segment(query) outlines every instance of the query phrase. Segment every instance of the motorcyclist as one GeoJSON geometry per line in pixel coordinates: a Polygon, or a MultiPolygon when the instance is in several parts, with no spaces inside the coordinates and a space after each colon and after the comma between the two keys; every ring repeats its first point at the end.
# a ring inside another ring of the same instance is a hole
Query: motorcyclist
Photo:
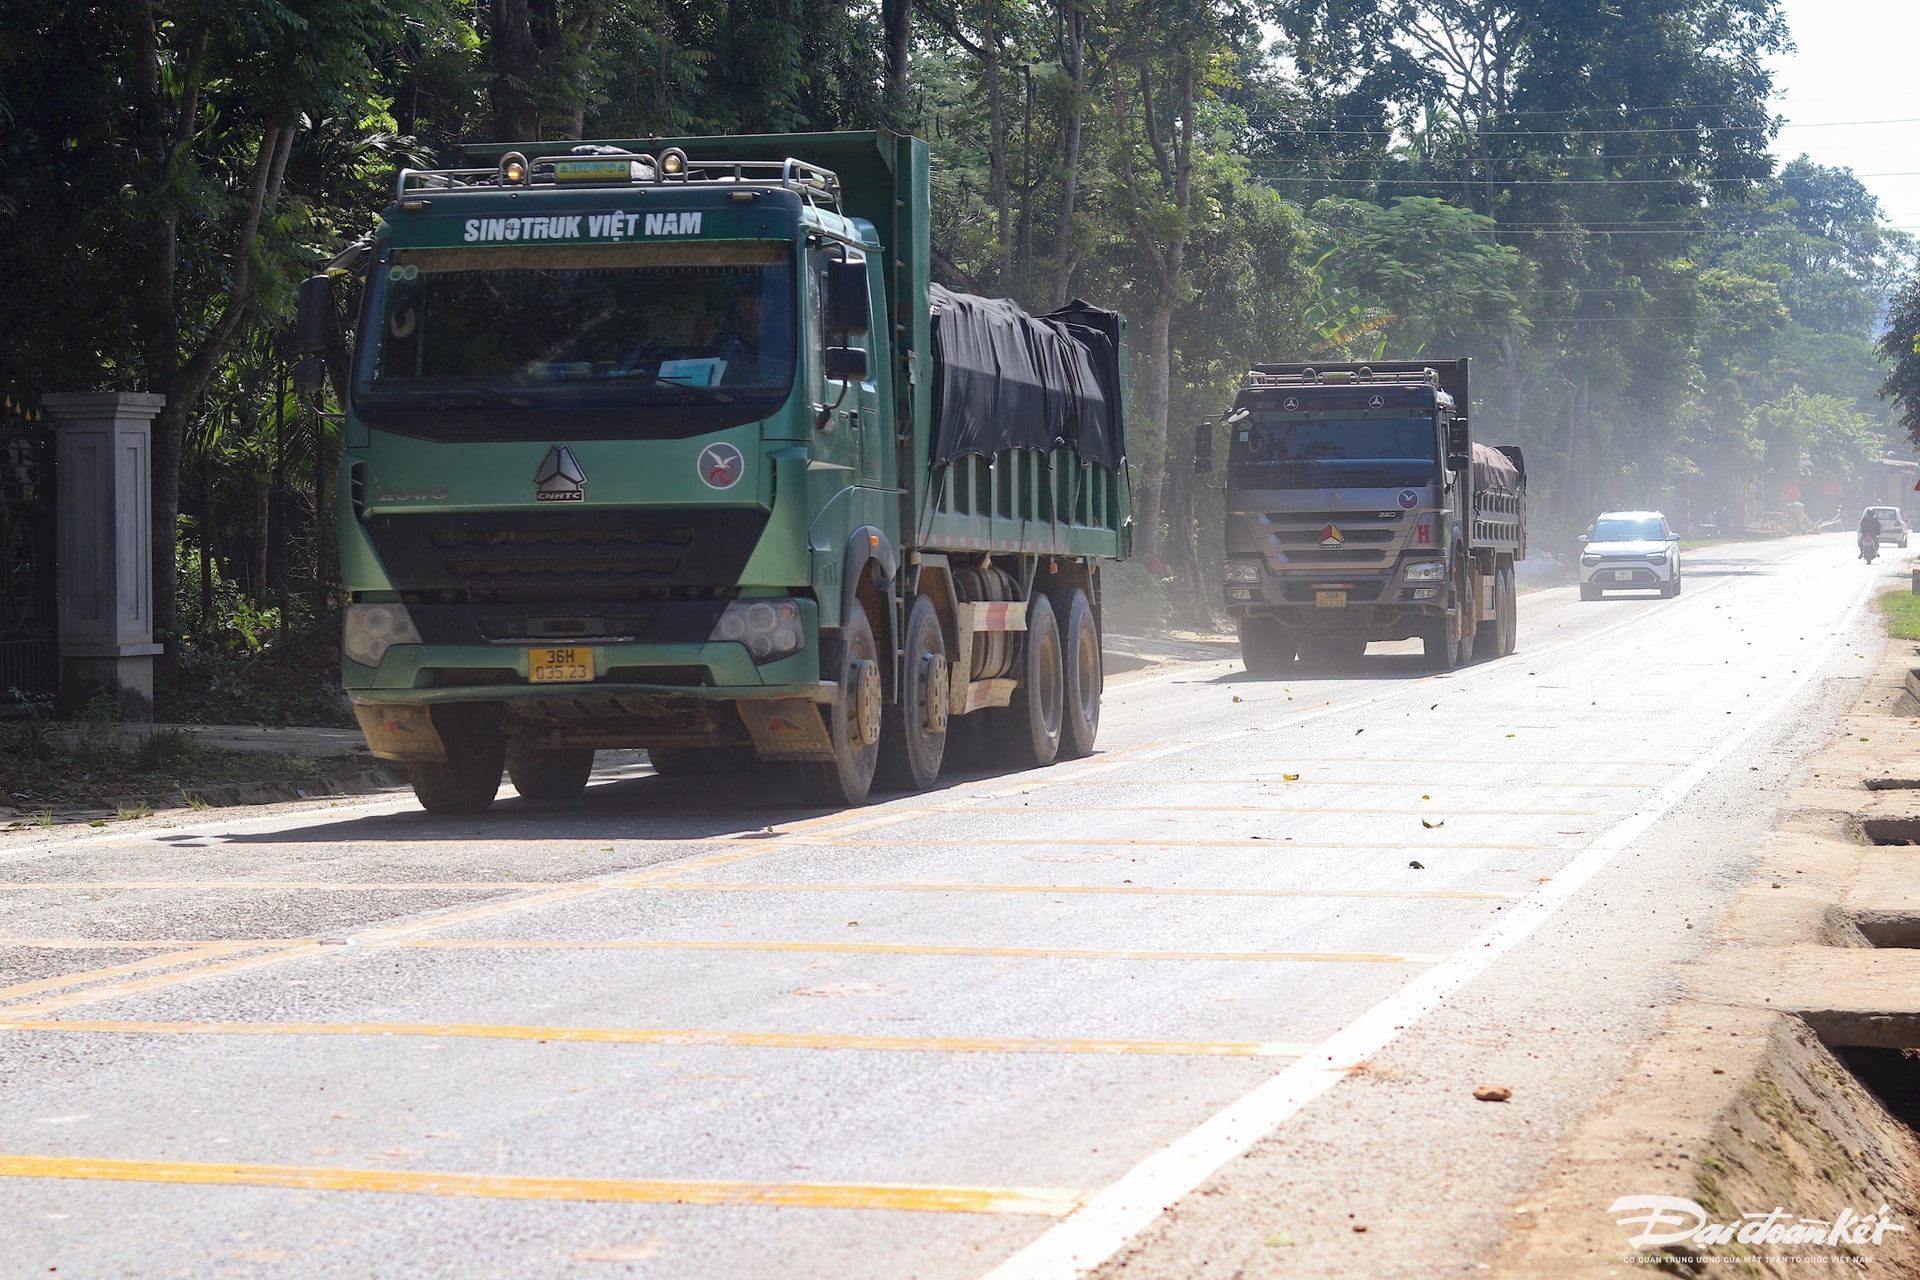
{"type": "Polygon", "coordinates": [[[1858,528],[1857,540],[1862,558],[1868,560],[1868,549],[1870,542],[1876,553],[1882,528],[1881,523],[1870,508],[1864,512],[1858,528]]]}

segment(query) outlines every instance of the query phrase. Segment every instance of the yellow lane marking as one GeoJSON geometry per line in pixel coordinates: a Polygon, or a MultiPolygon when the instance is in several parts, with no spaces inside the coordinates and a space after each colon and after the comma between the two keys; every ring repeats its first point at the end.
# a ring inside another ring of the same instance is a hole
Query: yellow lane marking
{"type": "Polygon", "coordinates": [[[782,1206],[1062,1217],[1078,1206],[1084,1193],[1061,1189],[834,1183],[765,1183],[514,1176],[484,1174],[229,1163],[203,1163],[14,1155],[0,1155],[0,1177],[268,1187],[431,1195],[450,1197],[558,1201],[782,1206]]]}
{"type": "Polygon", "coordinates": [[[233,939],[203,940],[25,937],[0,937],[0,947],[64,950],[143,949],[196,949],[241,942],[251,945],[293,945],[307,939],[255,940],[233,939]]]}
{"type": "MultiPolygon", "coordinates": [[[[1621,782],[1582,780],[1546,781],[1539,780],[1480,777],[1461,783],[1452,783],[1445,781],[1409,782],[1404,774],[1395,778],[1325,778],[1308,775],[1290,782],[1278,776],[1229,778],[1212,777],[1095,779],[1070,778],[1045,780],[1047,786],[1121,786],[1129,788],[1194,785],[1214,787],[1261,786],[1296,788],[1307,786],[1384,787],[1410,788],[1414,786],[1470,786],[1476,789],[1497,788],[1502,789],[1521,788],[1575,790],[1586,788],[1629,788],[1646,790],[1656,786],[1650,782],[1621,782]]],[[[1382,760],[1382,766],[1394,763],[1382,760]]]]}
{"type": "Polygon", "coordinates": [[[1200,847],[1247,848],[1330,849],[1399,851],[1407,848],[1461,850],[1575,850],[1577,845],[1548,843],[1478,842],[1444,842],[1423,840],[1413,833],[1404,841],[1337,841],[1301,840],[1288,837],[1248,837],[1224,839],[1101,837],[1068,836],[1048,837],[981,836],[972,838],[928,838],[909,836],[891,840],[845,839],[831,836],[803,837],[779,842],[781,847],[953,847],[976,848],[1037,846],[1059,848],[1102,847],[1196,848],[1200,847]]]}
{"type": "Polygon", "coordinates": [[[791,883],[728,881],[671,881],[645,886],[645,891],[728,892],[865,892],[869,891],[1006,893],[1281,898],[1346,898],[1520,900],[1527,895],[1517,891],[1190,887],[1134,885],[985,884],[958,882],[791,883]]]}
{"type": "MultiPolygon", "coordinates": [[[[287,945],[273,942],[211,942],[192,945],[194,949],[186,951],[171,950],[166,954],[116,965],[84,970],[0,987],[0,1000],[11,1000],[46,992],[162,969],[188,965],[236,953],[287,945]]],[[[119,945],[110,941],[91,945],[103,949],[119,945]]],[[[13,1012],[26,1006],[14,1006],[7,1012],[13,1012]]]]}
{"type": "Polygon", "coordinates": [[[735,1031],[720,1029],[594,1028],[525,1025],[409,1023],[272,1023],[15,1020],[0,1022],[0,1032],[78,1032],[112,1034],[240,1036],[399,1036],[525,1040],[572,1043],[644,1044],[677,1047],[723,1047],[906,1052],[1239,1057],[1298,1057],[1310,1050],[1310,1045],[1252,1041],[915,1037],[735,1031]]]}
{"type": "Polygon", "coordinates": [[[157,880],[151,881],[52,882],[0,884],[0,891],[25,892],[39,890],[72,891],[116,891],[183,890],[196,891],[247,890],[270,891],[276,890],[405,891],[432,890],[457,891],[524,891],[531,888],[556,887],[563,884],[572,887],[599,887],[599,882],[534,882],[512,881],[482,882],[369,882],[220,880],[204,881],[157,880]]]}
{"type": "Polygon", "coordinates": [[[1369,963],[1431,965],[1445,958],[1439,954],[1299,951],[1193,951],[836,942],[681,939],[471,939],[419,938],[387,944],[397,948],[460,950],[589,950],[774,952],[1090,960],[1237,962],[1369,963]]]}
{"type": "MultiPolygon", "coordinates": [[[[1437,812],[1445,813],[1445,806],[1434,804],[1418,807],[1392,808],[1374,806],[1354,807],[1238,804],[1204,805],[1161,804],[1157,805],[1058,805],[1049,803],[1045,808],[1046,813],[1140,813],[1151,814],[1168,812],[1215,813],[1293,813],[1398,816],[1432,816],[1437,812]]],[[[1475,806],[1471,816],[1600,816],[1621,814],[1629,811],[1581,809],[1513,808],[1483,808],[1475,806]]],[[[1030,806],[979,805],[959,810],[927,810],[929,814],[964,816],[975,814],[1006,813],[1032,814],[1036,811],[1030,806]]]]}
{"type": "MultiPolygon", "coordinates": [[[[303,941],[260,954],[231,956],[196,965],[191,968],[108,983],[7,1008],[8,1016],[55,1012],[80,1005],[125,997],[213,976],[225,976],[303,958],[351,949],[303,941]]],[[[439,928],[492,918],[509,912],[583,896],[603,889],[598,883],[575,886],[570,885],[494,901],[474,907],[437,913],[423,918],[353,935],[357,942],[375,945],[394,942],[439,928]]]]}

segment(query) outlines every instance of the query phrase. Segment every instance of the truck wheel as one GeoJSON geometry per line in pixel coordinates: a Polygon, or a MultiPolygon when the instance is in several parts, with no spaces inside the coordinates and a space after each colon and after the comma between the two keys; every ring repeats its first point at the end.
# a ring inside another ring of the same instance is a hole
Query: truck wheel
{"type": "Polygon", "coordinates": [[[1505,604],[1505,623],[1502,639],[1501,656],[1509,656],[1517,650],[1517,592],[1515,571],[1510,565],[1499,570],[1500,595],[1505,604]]]}
{"type": "Polygon", "coordinates": [[[876,642],[864,610],[856,607],[839,637],[823,646],[822,674],[832,672],[839,685],[835,705],[825,709],[834,758],[826,761],[803,761],[795,766],[805,802],[818,808],[863,804],[870,790],[878,758],[883,696],[876,642]]]}
{"type": "Polygon", "coordinates": [[[1270,616],[1253,616],[1238,620],[1238,634],[1244,668],[1249,674],[1260,675],[1282,674],[1293,664],[1298,646],[1297,636],[1278,619],[1270,616]]]}
{"type": "Polygon", "coordinates": [[[506,749],[505,762],[508,775],[519,794],[525,799],[543,802],[571,799],[583,792],[591,773],[595,754],[593,748],[537,748],[511,742],[506,749]]]}
{"type": "Polygon", "coordinates": [[[996,759],[1023,768],[1044,767],[1054,762],[1059,752],[1063,719],[1064,673],[1058,625],[1053,610],[1044,595],[1035,594],[1028,603],[1027,626],[1019,662],[1019,683],[1008,706],[981,713],[986,715],[990,747],[996,759]]]}
{"type": "Polygon", "coordinates": [[[1075,588],[1065,610],[1066,621],[1062,641],[1064,664],[1064,718],[1058,756],[1067,759],[1084,758],[1092,753],[1099,726],[1104,680],[1103,657],[1099,633],[1094,623],[1092,608],[1084,591],[1075,588]]]}
{"type": "Polygon", "coordinates": [[[1508,610],[1503,587],[1504,579],[1497,569],[1492,582],[1493,592],[1494,619],[1483,620],[1476,629],[1471,643],[1473,660],[1486,661],[1501,656],[1506,637],[1508,610]]]}
{"type": "Polygon", "coordinates": [[[1441,672],[1454,670],[1460,666],[1460,646],[1453,637],[1452,619],[1444,615],[1439,617],[1424,619],[1421,631],[1421,637],[1424,653],[1430,667],[1441,672]]]}
{"type": "Polygon", "coordinates": [[[465,814],[481,812],[491,805],[497,793],[505,760],[505,742],[496,738],[458,738],[447,741],[448,760],[439,762],[410,761],[408,765],[409,780],[422,808],[435,814],[465,814]]]}
{"type": "Polygon", "coordinates": [[[875,777],[884,790],[924,790],[933,785],[939,774],[946,750],[949,701],[949,685],[944,634],[935,605],[924,595],[915,598],[906,622],[901,685],[897,701],[883,712],[880,750],[875,777]]]}

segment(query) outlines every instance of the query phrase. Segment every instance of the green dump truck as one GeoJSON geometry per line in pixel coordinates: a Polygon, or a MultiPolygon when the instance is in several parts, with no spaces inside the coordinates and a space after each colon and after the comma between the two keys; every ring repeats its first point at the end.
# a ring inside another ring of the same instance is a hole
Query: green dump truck
{"type": "MultiPolygon", "coordinates": [[[[927,144],[885,132],[471,146],[458,170],[407,170],[354,267],[361,280],[347,388],[338,536],[345,589],[343,681],[374,755],[403,762],[427,810],[470,813],[492,803],[504,768],[523,797],[560,801],[585,787],[596,747],[645,748],[660,773],[696,773],[748,757],[787,764],[809,803],[861,803],[873,787],[926,788],[939,773],[951,729],[975,735],[994,760],[1033,766],[1092,751],[1102,696],[1100,561],[1125,556],[1132,535],[1124,440],[1124,318],[1082,303],[1036,318],[1007,302],[948,292],[930,281],[927,144]]],[[[319,383],[340,260],[302,291],[303,383],[319,383]]]]}
{"type": "Polygon", "coordinates": [[[1526,554],[1524,454],[1518,446],[1489,447],[1471,439],[1469,360],[1254,365],[1225,420],[1231,428],[1225,494],[1224,605],[1237,622],[1245,667],[1252,673],[1280,673],[1298,660],[1323,663],[1357,659],[1369,641],[1419,638],[1429,662],[1441,670],[1512,653],[1516,644],[1515,566],[1526,554]]]}

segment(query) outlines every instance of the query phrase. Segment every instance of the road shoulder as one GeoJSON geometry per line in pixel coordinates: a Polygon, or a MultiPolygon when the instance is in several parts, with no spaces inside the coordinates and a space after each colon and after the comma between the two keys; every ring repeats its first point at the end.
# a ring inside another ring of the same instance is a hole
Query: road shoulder
{"type": "Polygon", "coordinates": [[[1760,858],[1701,956],[1680,969],[1686,996],[1664,1010],[1657,1034],[1639,1051],[1619,1084],[1561,1144],[1535,1191],[1513,1209],[1510,1233],[1491,1270],[1504,1277],[1598,1277],[1628,1274],[1635,1258],[1694,1276],[1802,1276],[1840,1268],[1878,1277],[1920,1275],[1920,1145],[1911,1122],[1920,1071],[1920,914],[1920,848],[1872,844],[1869,831],[1920,829],[1920,790],[1886,785],[1920,772],[1920,724],[1902,698],[1920,652],[1910,641],[1889,640],[1873,677],[1827,747],[1810,758],[1805,780],[1784,805],[1760,858]],[[1619,1197],[1655,1195],[1692,1201],[1715,1222],[1742,1227],[1742,1215],[1784,1210],[1783,1235],[1807,1218],[1869,1236],[1865,1244],[1784,1241],[1644,1244],[1637,1255],[1629,1244],[1643,1228],[1615,1223],[1646,1208],[1611,1209],[1619,1197]],[[1868,1071],[1896,1102],[1905,1088],[1909,1122],[1894,1117],[1850,1067],[1868,1071]],[[1891,1223],[1873,1243],[1869,1216],[1891,1223]]]}

